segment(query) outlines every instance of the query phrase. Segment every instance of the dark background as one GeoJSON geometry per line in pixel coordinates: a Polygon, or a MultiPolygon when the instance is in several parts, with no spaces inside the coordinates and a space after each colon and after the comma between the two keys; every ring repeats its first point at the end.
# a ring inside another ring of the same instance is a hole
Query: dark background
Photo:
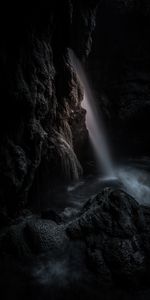
{"type": "Polygon", "coordinates": [[[148,1],[127,1],[125,6],[122,1],[103,1],[99,7],[96,22],[96,29],[94,33],[92,50],[89,59],[89,71],[91,76],[93,88],[98,99],[103,95],[101,99],[100,107],[104,113],[107,125],[110,130],[109,137],[114,143],[113,145],[116,156],[127,156],[134,157],[144,155],[149,155],[150,145],[149,133],[150,117],[150,87],[149,83],[150,77],[150,23],[149,6],[148,1]]]}

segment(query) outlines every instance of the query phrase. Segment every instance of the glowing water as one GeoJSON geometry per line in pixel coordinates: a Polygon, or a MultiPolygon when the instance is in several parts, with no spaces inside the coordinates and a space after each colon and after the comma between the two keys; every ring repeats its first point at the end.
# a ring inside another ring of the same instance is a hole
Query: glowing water
{"type": "Polygon", "coordinates": [[[77,74],[81,84],[83,86],[84,92],[84,98],[82,103],[82,107],[86,110],[86,125],[89,132],[90,139],[94,149],[99,169],[104,175],[104,176],[115,177],[113,170],[112,162],[109,153],[105,138],[104,137],[104,132],[102,124],[94,102],[94,98],[92,94],[92,92],[85,74],[83,69],[79,61],[76,57],[72,50],[69,50],[69,51],[71,62],[77,74]]]}

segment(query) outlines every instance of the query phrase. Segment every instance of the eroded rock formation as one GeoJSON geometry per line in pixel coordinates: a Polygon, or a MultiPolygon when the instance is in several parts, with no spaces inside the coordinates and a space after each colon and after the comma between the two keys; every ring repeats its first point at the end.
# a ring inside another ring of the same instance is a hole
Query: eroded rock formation
{"type": "Polygon", "coordinates": [[[142,207],[131,197],[121,190],[106,188],[95,197],[86,202],[82,208],[76,211],[73,217],[71,213],[72,208],[70,208],[70,220],[66,216],[65,211],[59,214],[52,212],[39,216],[29,215],[17,220],[15,224],[6,228],[0,235],[0,265],[1,287],[5,287],[6,279],[10,289],[8,290],[4,288],[4,293],[8,300],[10,295],[17,297],[14,299],[32,299],[33,294],[37,299],[76,299],[76,297],[91,299],[121,299],[131,299],[134,297],[139,300],[142,294],[149,295],[150,253],[149,255],[150,239],[150,224],[149,222],[150,212],[149,208],[142,207]],[[13,285],[10,284],[13,277],[13,285]]]}
{"type": "Polygon", "coordinates": [[[56,177],[61,180],[77,180],[82,172],[79,154],[83,144],[88,135],[85,125],[85,113],[81,107],[82,95],[82,91],[75,73],[71,65],[67,48],[71,47],[82,52],[81,59],[89,53],[91,41],[91,34],[94,26],[95,10],[97,1],[74,1],[66,0],[64,1],[44,1],[43,4],[37,4],[36,7],[28,9],[25,5],[18,6],[17,10],[12,6],[8,13],[7,7],[2,9],[1,28],[2,43],[0,50],[0,62],[1,66],[0,77],[1,104],[0,111],[0,137],[1,141],[0,152],[0,203],[2,215],[14,215],[21,210],[24,205],[30,201],[28,196],[30,190],[30,194],[35,194],[29,197],[36,197],[35,191],[38,184],[37,179],[42,174],[44,184],[48,184],[56,177]],[[83,38],[77,39],[79,32],[83,38]],[[81,23],[81,31],[77,26],[81,23]]]}

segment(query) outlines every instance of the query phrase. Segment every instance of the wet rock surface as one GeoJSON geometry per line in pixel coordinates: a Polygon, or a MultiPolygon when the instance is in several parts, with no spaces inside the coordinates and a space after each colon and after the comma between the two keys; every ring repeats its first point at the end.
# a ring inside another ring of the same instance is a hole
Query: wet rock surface
{"type": "MultiPolygon", "coordinates": [[[[61,218],[61,214],[57,216],[49,213],[49,220],[46,215],[41,216],[37,216],[30,214],[20,220],[15,224],[5,228],[0,235],[0,249],[1,257],[0,261],[1,287],[6,285],[6,280],[12,294],[26,300],[27,293],[30,300],[33,294],[38,299],[47,299],[52,296],[55,299],[76,299],[76,297],[87,297],[87,299],[98,299],[101,295],[101,299],[121,299],[122,295],[126,300],[134,294],[140,299],[146,299],[139,296],[143,288],[144,293],[148,293],[150,266],[150,256],[149,252],[150,240],[150,226],[149,222],[150,210],[148,207],[142,207],[131,197],[120,189],[106,188],[102,192],[85,203],[82,208],[78,210],[72,219],[68,221],[61,218]],[[14,285],[10,285],[13,277],[14,285]]],[[[8,297],[9,292],[5,292],[8,297]]]]}
{"type": "Polygon", "coordinates": [[[33,199],[43,196],[44,191],[51,182],[52,187],[55,181],[66,181],[78,179],[83,170],[79,161],[84,142],[89,139],[85,124],[85,111],[80,107],[83,96],[82,88],[71,64],[67,48],[82,48],[80,58],[86,57],[90,50],[91,36],[94,28],[95,12],[98,1],[75,1],[65,0],[63,1],[44,1],[34,7],[30,7],[18,5],[17,9],[11,6],[9,12],[6,6],[2,6],[0,26],[0,32],[2,39],[0,50],[0,92],[2,100],[0,106],[0,138],[1,142],[0,151],[0,206],[2,217],[7,216],[14,217],[21,213],[24,206],[32,203],[33,199]],[[78,26],[79,22],[83,25],[80,32],[78,26]],[[78,38],[78,32],[82,35],[82,39],[78,38]]]}

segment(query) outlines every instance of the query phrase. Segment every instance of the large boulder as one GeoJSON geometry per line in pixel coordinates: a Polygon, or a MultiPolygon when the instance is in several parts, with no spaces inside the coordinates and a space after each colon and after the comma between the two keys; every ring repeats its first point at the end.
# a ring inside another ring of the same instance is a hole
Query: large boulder
{"type": "Polygon", "coordinates": [[[5,228],[0,235],[0,253],[1,287],[7,283],[10,288],[8,293],[18,293],[19,297],[25,297],[25,290],[29,290],[28,298],[32,300],[32,295],[39,297],[38,299],[49,299],[50,295],[54,299],[76,299],[76,297],[87,297],[87,299],[100,299],[118,299],[123,295],[127,300],[133,293],[140,298],[139,294],[142,288],[146,292],[149,285],[150,263],[150,256],[149,252],[150,242],[150,221],[149,223],[150,212],[149,208],[142,207],[130,196],[123,191],[110,188],[106,188],[95,197],[87,201],[83,207],[76,210],[76,213],[72,214],[72,219],[68,220],[62,212],[58,215],[49,211],[49,213],[44,213],[42,217],[30,214],[24,218],[18,219],[18,223],[5,228]],[[11,285],[12,276],[15,283],[13,287],[11,285]]]}

